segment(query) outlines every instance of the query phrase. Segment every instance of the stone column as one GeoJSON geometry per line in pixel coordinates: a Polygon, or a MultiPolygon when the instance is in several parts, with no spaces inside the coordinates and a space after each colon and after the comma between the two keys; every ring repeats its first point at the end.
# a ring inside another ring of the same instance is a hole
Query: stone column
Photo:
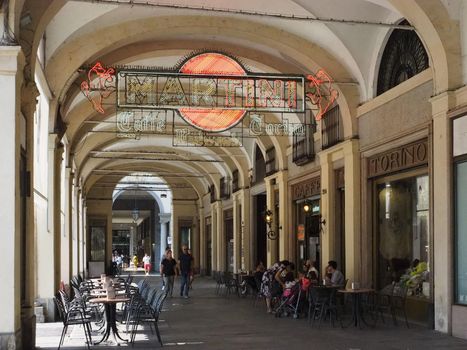
{"type": "Polygon", "coordinates": [[[58,169],[60,169],[61,160],[63,149],[58,142],[58,138],[56,134],[48,134],[48,143],[47,198],[48,214],[47,221],[47,234],[39,236],[37,244],[37,256],[36,260],[37,268],[37,296],[40,303],[44,306],[46,319],[48,321],[55,321],[55,306],[53,300],[54,294],[58,289],[60,281],[60,254],[57,255],[57,249],[56,245],[60,246],[60,234],[55,234],[54,212],[56,195],[54,190],[54,186],[59,175],[57,175],[57,162],[59,162],[58,169]]]}
{"type": "Polygon", "coordinates": [[[2,225],[2,238],[0,246],[0,255],[2,259],[0,266],[0,275],[2,279],[2,288],[0,288],[0,300],[2,300],[2,311],[0,315],[0,349],[21,348],[21,316],[20,245],[20,207],[19,196],[20,192],[19,175],[20,143],[20,111],[19,107],[20,95],[21,71],[24,58],[20,47],[13,46],[11,47],[0,47],[0,85],[2,89],[0,96],[0,106],[2,106],[2,126],[0,130],[0,138],[2,142],[2,165],[0,169],[0,177],[2,181],[0,188],[0,197],[4,205],[0,211],[0,221],[2,225]]]}
{"type": "Polygon", "coordinates": [[[279,246],[279,260],[284,260],[286,259],[291,260],[292,257],[289,256],[289,244],[290,232],[288,232],[288,219],[289,215],[288,210],[290,206],[288,202],[288,186],[287,182],[288,176],[288,172],[282,169],[277,175],[277,179],[276,179],[279,189],[279,230],[278,234],[279,246]]]}
{"type": "Polygon", "coordinates": [[[215,271],[219,272],[220,271],[218,263],[217,252],[218,241],[217,230],[217,216],[216,203],[212,203],[211,206],[211,216],[212,220],[211,224],[211,228],[212,250],[211,254],[212,264],[212,270],[215,271]]]}
{"type": "MultiPolygon", "coordinates": [[[[194,257],[193,263],[193,267],[195,271],[199,271],[200,261],[200,233],[201,225],[197,220],[197,216],[193,214],[192,237],[191,248],[193,259],[194,257]]],[[[195,212],[197,211],[197,207],[196,206],[195,212]]]]}
{"type": "Polygon", "coordinates": [[[222,202],[218,200],[215,204],[216,214],[216,224],[217,246],[217,263],[218,271],[224,272],[226,269],[226,243],[224,229],[224,224],[222,206],[222,202]]]}
{"type": "Polygon", "coordinates": [[[164,255],[167,245],[167,233],[168,235],[167,229],[167,225],[170,221],[171,215],[170,213],[159,213],[159,217],[161,237],[160,254],[160,258],[164,255]]]}
{"type": "Polygon", "coordinates": [[[452,139],[451,134],[451,122],[447,114],[455,104],[455,97],[452,92],[441,94],[431,99],[433,118],[432,171],[431,178],[433,190],[431,196],[433,223],[433,243],[429,245],[434,248],[434,261],[436,265],[432,267],[434,271],[434,277],[430,280],[435,281],[434,298],[435,313],[434,317],[435,329],[442,332],[451,333],[452,329],[452,313],[451,306],[453,302],[453,269],[452,265],[453,251],[452,206],[452,166],[451,161],[452,157],[451,150],[452,139]]]}
{"type": "Polygon", "coordinates": [[[83,198],[81,201],[82,210],[81,208],[81,228],[82,226],[81,234],[82,232],[81,240],[82,238],[81,249],[82,253],[81,255],[83,272],[87,272],[85,277],[87,277],[88,266],[87,265],[88,258],[87,241],[87,234],[88,230],[87,221],[87,209],[86,202],[83,198]]]}
{"type": "Polygon", "coordinates": [[[233,198],[233,236],[234,240],[233,255],[233,272],[236,273],[241,269],[241,236],[242,224],[240,218],[239,206],[240,204],[239,195],[234,195],[233,198]]]}
{"type": "Polygon", "coordinates": [[[247,189],[242,189],[241,192],[240,201],[242,205],[242,225],[241,229],[243,230],[241,246],[241,249],[243,253],[243,264],[242,268],[246,270],[251,271],[255,268],[251,258],[252,254],[251,249],[252,227],[250,217],[250,210],[251,204],[250,192],[249,188],[247,189]]]}
{"type": "Polygon", "coordinates": [[[67,258],[68,266],[68,279],[64,282],[68,284],[73,275],[73,239],[72,216],[72,209],[73,183],[73,179],[74,175],[71,168],[67,166],[65,169],[65,212],[64,210],[65,218],[65,228],[66,236],[68,239],[68,260],[67,258]]]}
{"type": "Polygon", "coordinates": [[[81,188],[78,186],[76,186],[75,194],[76,192],[75,200],[76,214],[75,212],[76,220],[76,255],[77,253],[76,259],[77,259],[76,263],[77,273],[81,274],[83,270],[81,254],[82,254],[82,246],[81,248],[82,240],[82,223],[81,219],[82,213],[81,200],[82,202],[81,195],[81,188]]]}
{"type": "Polygon", "coordinates": [[[321,186],[322,190],[321,199],[321,220],[326,220],[326,225],[324,226],[320,235],[321,249],[321,275],[323,276],[325,272],[325,269],[329,260],[334,260],[335,256],[335,241],[334,237],[335,233],[335,221],[334,217],[335,209],[335,197],[334,174],[332,159],[332,152],[324,152],[320,153],[321,173],[321,186]]]}
{"type": "MultiPolygon", "coordinates": [[[[360,159],[359,144],[358,140],[350,140],[343,143],[344,161],[345,201],[345,247],[346,251],[345,258],[345,276],[350,282],[355,281],[361,283],[362,279],[362,268],[361,235],[360,224],[361,212],[360,208],[361,198],[360,159]]],[[[333,187],[335,189],[335,181],[332,181],[333,187]]],[[[335,219],[332,221],[335,223],[335,219]]]]}
{"type": "Polygon", "coordinates": [[[206,236],[205,219],[202,205],[202,201],[201,199],[200,204],[200,205],[198,209],[199,223],[199,238],[200,242],[199,249],[199,272],[201,275],[205,275],[206,267],[206,236]]]}
{"type": "MultiPolygon", "coordinates": [[[[274,214],[275,198],[274,187],[272,183],[273,177],[265,178],[266,190],[267,200],[266,198],[267,208],[273,212],[271,227],[270,228],[267,224],[266,231],[275,230],[277,220],[280,218],[276,218],[274,214]]],[[[278,261],[279,256],[278,255],[278,239],[271,239],[267,238],[267,265],[265,266],[270,266],[274,263],[278,261]]],[[[276,236],[280,233],[276,232],[276,236]]],[[[263,233],[267,235],[267,232],[263,233]]]]}

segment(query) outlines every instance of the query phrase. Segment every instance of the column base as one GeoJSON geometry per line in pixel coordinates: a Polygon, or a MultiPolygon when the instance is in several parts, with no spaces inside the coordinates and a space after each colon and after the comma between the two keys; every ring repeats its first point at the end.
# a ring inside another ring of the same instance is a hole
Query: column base
{"type": "MultiPolygon", "coordinates": [[[[54,298],[40,298],[42,299],[38,299],[38,301],[43,308],[44,318],[45,316],[45,322],[55,322],[59,320],[56,314],[55,305],[53,299],[54,298]]],[[[38,324],[39,320],[36,320],[37,322],[38,324]]]]}
{"type": "Polygon", "coordinates": [[[14,333],[0,333],[0,349],[7,349],[11,350],[22,349],[22,347],[21,330],[18,330],[14,333]]]}
{"type": "Polygon", "coordinates": [[[21,332],[21,346],[17,349],[35,349],[36,327],[36,318],[34,314],[34,307],[22,307],[21,332]]]}

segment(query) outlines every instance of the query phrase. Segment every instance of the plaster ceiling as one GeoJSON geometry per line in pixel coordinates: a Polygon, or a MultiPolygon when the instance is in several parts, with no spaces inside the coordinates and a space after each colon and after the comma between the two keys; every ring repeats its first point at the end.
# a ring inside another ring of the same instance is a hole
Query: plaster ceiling
{"type": "MultiPolygon", "coordinates": [[[[305,73],[320,67],[308,53],[300,53],[293,49],[287,49],[287,43],[274,46],[256,33],[247,31],[257,26],[265,31],[277,30],[278,35],[282,34],[309,44],[315,51],[319,62],[332,61],[337,70],[328,72],[345,78],[345,83],[355,84],[358,97],[354,105],[372,97],[374,74],[382,44],[390,28],[386,26],[334,23],[306,20],[295,20],[262,16],[145,6],[128,6],[76,1],[67,1],[46,27],[45,42],[46,72],[54,72],[53,66],[63,54],[72,54],[62,51],[77,43],[73,50],[89,50],[89,57],[84,57],[82,65],[102,56],[114,64],[130,64],[171,67],[175,65],[183,56],[200,47],[230,49],[232,54],[237,55],[252,71],[261,72],[305,73]],[[143,26],[169,18],[192,18],[194,15],[207,21],[236,21],[239,35],[218,27],[206,32],[199,28],[191,30],[189,26],[157,32],[157,36],[137,36],[122,43],[111,36],[125,24],[129,30],[128,39],[143,26]],[[100,35],[100,46],[96,46],[94,51],[85,45],[97,42],[95,35],[100,35]],[[175,47],[177,42],[183,47],[175,47]]],[[[149,167],[156,169],[170,169],[175,172],[183,169],[189,172],[206,175],[202,181],[183,180],[199,195],[206,193],[208,183],[217,182],[219,177],[230,176],[237,167],[245,179],[253,165],[253,141],[247,140],[244,148],[238,150],[199,148],[176,149],[172,147],[171,138],[161,136],[136,140],[116,140],[115,136],[95,132],[104,131],[115,122],[115,115],[97,116],[87,105],[87,101],[77,91],[77,82],[68,86],[57,87],[65,94],[66,107],[63,119],[68,126],[67,136],[73,146],[73,162],[85,180],[94,177],[93,183],[101,181],[93,173],[94,169],[119,169],[139,162],[93,158],[91,151],[159,151],[188,162],[170,166],[160,161],[154,161],[149,167]],[[108,121],[108,123],[89,125],[82,123],[86,120],[108,121]],[[216,162],[196,163],[187,161],[201,158],[216,162]]],[[[219,0],[169,0],[168,4],[195,7],[201,6],[263,13],[327,18],[339,20],[395,23],[401,16],[387,0],[257,0],[239,0],[235,1],[219,0]]],[[[259,140],[262,151],[273,144],[279,152],[278,157],[286,157],[291,139],[266,138],[259,140]]],[[[149,0],[148,3],[159,4],[157,0],[149,0]]],[[[48,78],[55,79],[52,73],[48,78]]]]}

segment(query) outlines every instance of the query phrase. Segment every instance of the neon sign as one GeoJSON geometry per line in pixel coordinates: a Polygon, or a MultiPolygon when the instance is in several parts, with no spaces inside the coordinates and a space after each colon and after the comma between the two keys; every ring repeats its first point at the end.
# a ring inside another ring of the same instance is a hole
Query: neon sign
{"type": "Polygon", "coordinates": [[[115,90],[115,68],[104,68],[100,62],[97,62],[89,71],[87,75],[87,80],[81,83],[81,90],[86,97],[92,104],[95,110],[102,114],[106,113],[105,112],[103,106],[103,100],[109,97],[111,93],[115,90]],[[93,93],[93,91],[97,91],[97,93],[93,93]]]}
{"type": "Polygon", "coordinates": [[[291,75],[256,73],[249,72],[237,61],[226,55],[214,52],[206,52],[194,56],[186,60],[177,71],[169,71],[146,69],[137,70],[128,68],[104,68],[99,62],[89,70],[87,80],[82,82],[81,89],[99,113],[104,113],[103,101],[116,91],[116,109],[175,110],[191,126],[206,132],[222,132],[235,126],[244,118],[247,112],[305,113],[306,107],[305,102],[307,98],[317,107],[316,121],[321,119],[322,115],[332,106],[338,95],[338,91],[332,88],[332,78],[321,69],[316,75],[291,75]]]}

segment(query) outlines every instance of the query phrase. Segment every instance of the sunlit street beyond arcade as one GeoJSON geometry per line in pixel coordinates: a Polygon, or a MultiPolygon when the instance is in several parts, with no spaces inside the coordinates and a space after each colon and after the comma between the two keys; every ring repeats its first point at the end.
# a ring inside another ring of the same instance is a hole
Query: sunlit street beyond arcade
{"type": "Polygon", "coordinates": [[[467,0],[0,0],[0,222],[2,226],[0,242],[0,350],[117,348],[260,349],[374,350],[467,349],[467,54],[467,0]]]}

